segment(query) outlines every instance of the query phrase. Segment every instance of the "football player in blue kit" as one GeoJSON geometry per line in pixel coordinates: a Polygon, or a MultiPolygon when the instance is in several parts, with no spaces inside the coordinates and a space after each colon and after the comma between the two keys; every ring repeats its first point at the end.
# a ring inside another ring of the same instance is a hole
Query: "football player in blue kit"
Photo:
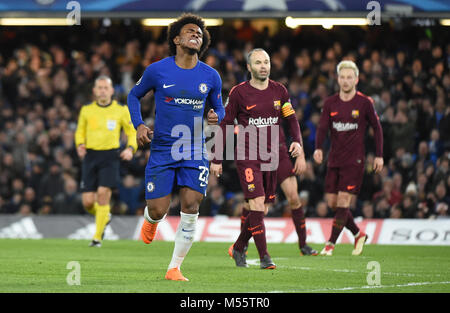
{"type": "Polygon", "coordinates": [[[210,36],[202,19],[194,14],[185,14],[169,25],[168,38],[171,56],[154,63],[147,67],[143,75],[128,95],[128,105],[133,125],[137,131],[137,141],[140,146],[150,143],[150,155],[145,172],[146,200],[145,217],[141,232],[142,240],[147,244],[151,243],[155,236],[158,223],[164,219],[168,211],[174,186],[178,186],[181,208],[181,218],[176,232],[174,252],[165,277],[169,280],[187,281],[180,271],[180,266],[192,245],[195,235],[199,206],[206,192],[209,172],[209,163],[206,153],[203,126],[203,116],[206,102],[212,107],[207,114],[207,121],[209,125],[219,124],[225,115],[221,93],[221,79],[217,71],[199,60],[200,56],[206,51],[210,42],[210,36]],[[144,123],[141,115],[140,100],[150,90],[154,90],[155,106],[155,118],[154,129],[152,132],[144,123]]]}

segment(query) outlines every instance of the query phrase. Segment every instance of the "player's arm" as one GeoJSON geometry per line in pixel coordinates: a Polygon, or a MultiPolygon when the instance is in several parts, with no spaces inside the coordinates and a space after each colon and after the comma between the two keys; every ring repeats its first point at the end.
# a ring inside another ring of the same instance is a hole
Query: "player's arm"
{"type": "Polygon", "coordinates": [[[209,111],[207,116],[208,124],[213,125],[221,124],[220,123],[223,119],[225,115],[225,110],[223,106],[221,93],[222,91],[222,81],[219,74],[214,71],[212,88],[208,95],[208,101],[211,105],[213,109],[209,111]]]}
{"type": "Polygon", "coordinates": [[[227,105],[225,109],[225,115],[220,123],[221,133],[215,136],[222,136],[222,142],[220,147],[218,147],[218,143],[216,139],[215,147],[214,156],[211,162],[210,169],[210,173],[218,178],[222,173],[222,157],[226,141],[226,125],[234,125],[234,121],[237,115],[238,102],[237,101],[237,92],[233,92],[233,89],[232,89],[229,96],[227,105]],[[222,155],[215,155],[222,152],[222,155]]]}
{"type": "Polygon", "coordinates": [[[86,124],[87,124],[84,107],[82,107],[80,111],[76,130],[75,135],[75,143],[77,151],[78,156],[82,159],[83,159],[86,153],[86,149],[85,145],[86,139],[86,124]]]}
{"type": "Polygon", "coordinates": [[[120,156],[123,160],[127,160],[128,161],[132,159],[134,152],[136,152],[138,147],[137,144],[136,135],[136,131],[133,126],[131,120],[130,115],[128,109],[124,108],[121,121],[121,125],[127,137],[127,147],[121,152],[120,156]]]}
{"type": "Polygon", "coordinates": [[[290,146],[289,151],[292,157],[298,157],[304,155],[303,150],[303,143],[300,128],[295,112],[292,107],[288,91],[282,84],[279,84],[281,88],[281,100],[283,104],[281,108],[281,114],[284,119],[288,122],[289,127],[290,135],[292,139],[292,142],[290,146]]]}
{"type": "Polygon", "coordinates": [[[153,67],[150,65],[144,72],[143,76],[141,78],[132,89],[128,95],[127,99],[127,103],[132,123],[137,132],[136,136],[137,142],[140,146],[144,146],[145,144],[150,143],[151,139],[152,132],[144,123],[141,113],[141,107],[140,100],[146,93],[155,88],[155,76],[153,67]]]}
{"type": "Polygon", "coordinates": [[[306,162],[303,148],[303,144],[300,127],[295,112],[292,107],[289,100],[289,102],[285,102],[281,109],[281,113],[284,119],[285,118],[289,125],[290,133],[292,140],[289,150],[291,156],[296,158],[294,166],[294,171],[296,175],[302,174],[306,169],[306,162]]]}
{"type": "Polygon", "coordinates": [[[367,104],[368,109],[367,111],[369,123],[374,131],[374,136],[376,147],[376,155],[374,161],[374,172],[379,173],[382,169],[384,164],[383,157],[383,134],[381,125],[377,114],[374,109],[373,100],[369,97],[370,103],[367,104]]]}
{"type": "Polygon", "coordinates": [[[303,150],[303,143],[301,135],[300,127],[294,111],[290,102],[285,102],[281,109],[281,113],[283,118],[288,122],[289,127],[290,135],[292,139],[292,143],[290,147],[289,152],[291,152],[292,157],[297,157],[301,155],[303,150]]]}
{"type": "Polygon", "coordinates": [[[321,164],[323,160],[323,154],[322,147],[327,135],[329,127],[329,108],[327,104],[327,102],[325,102],[320,118],[318,126],[316,131],[315,146],[315,150],[313,154],[313,157],[316,163],[321,164]]]}

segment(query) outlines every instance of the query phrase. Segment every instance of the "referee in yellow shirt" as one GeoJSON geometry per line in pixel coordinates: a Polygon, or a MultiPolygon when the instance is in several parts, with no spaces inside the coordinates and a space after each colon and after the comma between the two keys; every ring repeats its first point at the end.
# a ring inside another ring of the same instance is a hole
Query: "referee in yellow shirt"
{"type": "Polygon", "coordinates": [[[110,222],[111,217],[110,210],[110,202],[112,191],[119,184],[120,178],[120,159],[130,161],[137,148],[136,135],[127,106],[120,105],[117,101],[112,99],[114,92],[111,78],[105,76],[100,76],[95,81],[93,92],[95,99],[92,103],[83,106],[80,111],[75,138],[78,156],[82,159],[82,167],[81,188],[83,205],[87,211],[95,216],[96,231],[90,246],[100,247],[106,225],[110,222]],[[119,152],[121,129],[125,131],[128,141],[127,148],[119,152]]]}

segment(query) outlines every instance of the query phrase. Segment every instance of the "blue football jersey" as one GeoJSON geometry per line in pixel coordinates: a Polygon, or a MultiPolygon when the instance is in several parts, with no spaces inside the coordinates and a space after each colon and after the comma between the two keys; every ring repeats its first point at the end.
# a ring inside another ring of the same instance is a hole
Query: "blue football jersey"
{"type": "Polygon", "coordinates": [[[143,75],[128,95],[128,105],[132,121],[135,128],[144,123],[142,118],[139,99],[151,90],[154,90],[155,105],[154,134],[151,146],[151,151],[170,151],[174,145],[183,147],[190,145],[192,159],[204,146],[203,117],[206,103],[208,102],[218,116],[219,122],[223,119],[225,112],[222,102],[221,89],[222,82],[220,76],[216,70],[201,61],[192,69],[182,69],[175,62],[175,57],[171,56],[154,63],[147,67],[143,75]]]}

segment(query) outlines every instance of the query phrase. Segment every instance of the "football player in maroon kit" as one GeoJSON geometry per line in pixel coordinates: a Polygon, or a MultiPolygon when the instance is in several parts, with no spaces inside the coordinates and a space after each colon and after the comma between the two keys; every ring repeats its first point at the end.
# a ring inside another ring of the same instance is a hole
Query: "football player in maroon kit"
{"type": "Polygon", "coordinates": [[[331,145],[328,157],[327,172],[325,180],[325,195],[328,205],[335,213],[331,235],[320,255],[332,256],[335,244],[344,226],[348,228],[356,238],[352,255],[360,255],[368,236],[358,228],[349,209],[352,198],[358,195],[362,183],[365,159],[365,151],[364,138],[367,125],[373,127],[376,147],[376,155],[373,166],[375,172],[379,173],[383,167],[383,134],[379,119],[374,109],[373,100],[369,97],[356,90],[358,79],[359,71],[355,63],[351,61],[342,61],[337,65],[338,83],[340,88],[338,93],[325,100],[316,135],[315,150],[313,156],[316,163],[321,164],[323,160],[323,154],[322,147],[329,130],[331,145]]]}
{"type": "MultiPolygon", "coordinates": [[[[260,268],[265,269],[272,269],[276,268],[267,250],[265,227],[263,218],[270,203],[274,202],[277,182],[277,171],[279,160],[279,130],[281,118],[285,118],[289,125],[292,142],[288,150],[294,158],[303,155],[301,140],[300,128],[294,111],[291,106],[288,92],[283,85],[269,79],[270,69],[270,57],[263,49],[257,48],[249,53],[247,59],[247,68],[251,74],[251,79],[232,88],[230,92],[225,117],[221,123],[222,135],[226,137],[225,127],[230,124],[234,129],[234,120],[237,119],[239,127],[244,127],[245,131],[239,130],[235,158],[237,170],[244,195],[249,204],[250,212],[245,220],[239,237],[233,246],[232,255],[238,267],[248,267],[244,250],[252,236],[260,258],[260,268]],[[256,141],[258,145],[258,151],[263,146],[270,149],[271,159],[269,160],[263,158],[260,151],[259,155],[254,150],[256,141]],[[239,144],[239,135],[246,139],[243,144],[239,144]],[[276,134],[276,145],[272,142],[276,134]],[[238,157],[245,151],[244,158],[238,157]],[[273,158],[277,160],[273,165],[273,158]],[[257,158],[252,158],[252,154],[257,158]]],[[[210,174],[220,176],[222,169],[221,161],[215,156],[210,165],[210,174]]],[[[294,165],[294,172],[303,172],[306,166],[299,162],[294,165]]],[[[222,145],[226,143],[226,138],[222,138],[222,145]]]]}
{"type": "MultiPolygon", "coordinates": [[[[296,176],[302,173],[306,167],[306,162],[304,154],[299,155],[295,160],[295,169],[289,155],[284,132],[282,127],[280,127],[280,140],[279,145],[280,149],[279,154],[279,165],[277,171],[277,185],[279,185],[288,203],[289,208],[291,212],[291,216],[298,238],[298,244],[300,251],[300,255],[305,256],[314,256],[318,255],[318,252],[306,243],[307,233],[304,213],[298,191],[298,184],[296,176]]],[[[242,228],[249,213],[249,209],[248,202],[245,202],[241,215],[241,228],[242,228]]],[[[231,245],[227,253],[232,257],[232,250],[234,245],[231,245]]],[[[248,250],[246,246],[244,250],[248,250]]],[[[301,144],[303,146],[302,141],[301,144]]]]}
{"type": "MultiPolygon", "coordinates": [[[[298,184],[296,176],[303,173],[306,169],[306,164],[305,157],[303,153],[295,159],[295,164],[293,165],[289,156],[283,129],[280,126],[280,155],[279,166],[277,172],[277,182],[286,197],[291,213],[292,220],[295,227],[298,238],[298,243],[301,255],[311,255],[313,256],[318,255],[318,252],[308,245],[306,243],[307,237],[304,208],[302,208],[298,191],[298,184]]],[[[303,142],[301,142],[301,143],[303,147],[303,142]]]]}

